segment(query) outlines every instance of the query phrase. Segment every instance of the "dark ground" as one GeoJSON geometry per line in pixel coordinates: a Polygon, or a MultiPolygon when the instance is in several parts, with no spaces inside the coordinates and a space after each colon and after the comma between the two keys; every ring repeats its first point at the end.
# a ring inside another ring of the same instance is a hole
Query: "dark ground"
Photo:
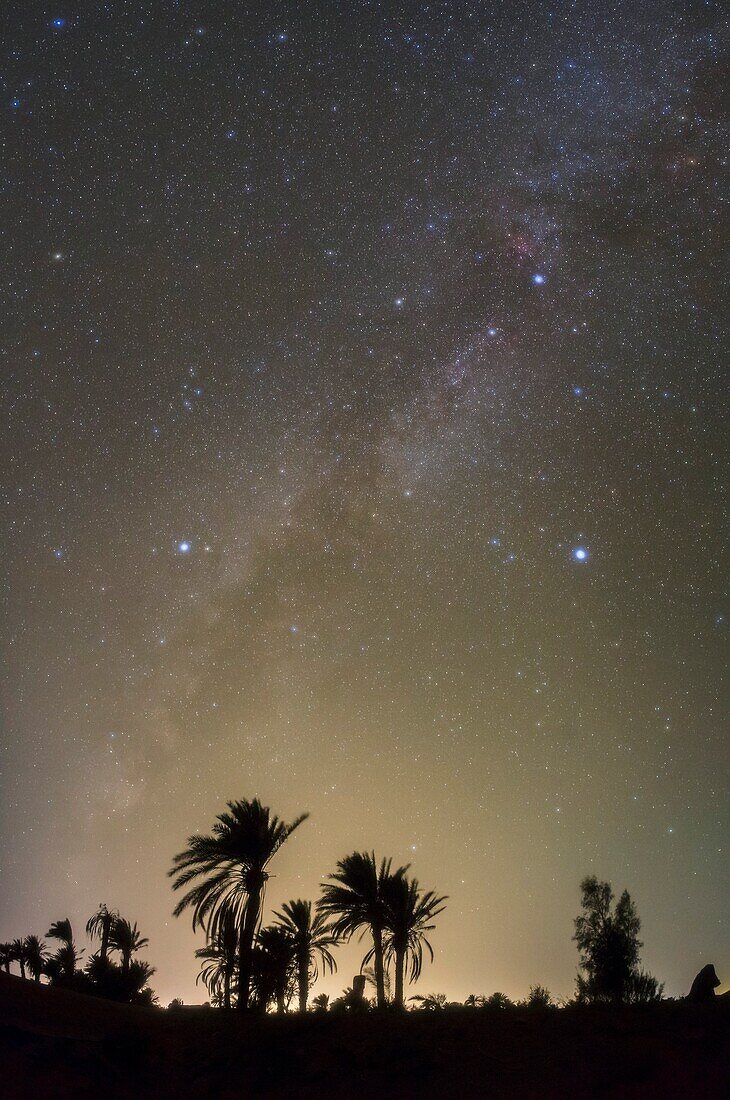
{"type": "Polygon", "coordinates": [[[93,1097],[216,1100],[239,1098],[420,1098],[607,1098],[725,1098],[730,1096],[730,1011],[726,1002],[704,1007],[679,1002],[638,1009],[572,1009],[557,1011],[482,1012],[473,1010],[377,1017],[296,1016],[243,1019],[204,1009],[161,1010],[118,1005],[0,974],[0,1095],[8,1100],[93,1097]]]}

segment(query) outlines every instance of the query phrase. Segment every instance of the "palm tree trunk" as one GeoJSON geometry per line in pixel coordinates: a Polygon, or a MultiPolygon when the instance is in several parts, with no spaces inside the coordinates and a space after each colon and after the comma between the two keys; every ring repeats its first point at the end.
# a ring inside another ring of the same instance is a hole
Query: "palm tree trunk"
{"type": "Polygon", "coordinates": [[[394,1002],[397,1007],[402,1008],[404,1005],[404,982],[405,952],[402,950],[396,950],[395,955],[395,991],[394,1002]]]}
{"type": "Polygon", "coordinates": [[[309,961],[308,952],[304,951],[300,955],[298,962],[299,1009],[299,1013],[306,1013],[307,1009],[308,993],[309,961]]]}
{"type": "Polygon", "coordinates": [[[21,978],[25,979],[26,975],[25,966],[24,960],[21,958],[17,961],[19,961],[20,972],[21,978]]]}
{"type": "Polygon", "coordinates": [[[229,967],[227,965],[224,974],[223,1006],[226,1009],[230,1009],[231,1005],[231,975],[229,967]]]}
{"type": "Polygon", "coordinates": [[[244,917],[239,946],[239,984],[237,1008],[242,1011],[247,1010],[249,1003],[252,963],[253,943],[259,916],[261,897],[261,886],[250,891],[244,913],[244,917]]]}
{"type": "Polygon", "coordinates": [[[386,1001],[384,975],[384,964],[382,940],[382,930],[377,927],[373,927],[372,931],[374,944],[374,967],[376,983],[377,1007],[382,1008],[386,1006],[386,1001]]]}

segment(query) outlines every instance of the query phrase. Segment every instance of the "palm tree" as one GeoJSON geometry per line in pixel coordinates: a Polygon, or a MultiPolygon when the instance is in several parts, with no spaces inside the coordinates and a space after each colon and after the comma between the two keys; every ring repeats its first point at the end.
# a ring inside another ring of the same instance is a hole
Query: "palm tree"
{"type": "Polygon", "coordinates": [[[196,981],[202,980],[208,990],[212,1000],[227,1009],[231,1008],[231,995],[238,955],[238,916],[235,909],[226,909],[223,914],[214,935],[210,937],[206,947],[196,950],[196,957],[202,960],[201,970],[196,981]]]}
{"type": "Polygon", "coordinates": [[[254,939],[259,924],[264,890],[268,877],[266,869],[272,858],[292,833],[309,815],[304,813],[289,824],[283,822],[258,800],[228,802],[228,811],[218,816],[211,835],[195,834],[188,838],[188,847],[175,856],[169,875],[174,878],[173,889],[187,887],[196,879],[203,879],[186,892],[174,910],[177,917],[187,908],[193,909],[193,929],[202,924],[210,935],[225,908],[236,911],[240,925],[238,969],[238,1009],[245,1010],[249,1005],[254,939]]]}
{"type": "Polygon", "coordinates": [[[410,999],[419,1003],[421,1010],[428,1011],[441,1011],[446,1009],[448,1005],[446,994],[442,993],[433,993],[426,995],[415,995],[410,999]]]}
{"type": "Polygon", "coordinates": [[[26,958],[25,941],[16,937],[10,945],[11,960],[19,964],[20,974],[21,978],[25,979],[26,975],[25,970],[26,958]]]}
{"type": "Polygon", "coordinates": [[[312,1003],[312,1011],[313,1011],[319,1014],[327,1012],[329,1008],[330,998],[329,994],[325,993],[321,993],[314,997],[312,1003]]]}
{"type": "Polygon", "coordinates": [[[25,939],[24,943],[25,953],[25,961],[31,976],[35,982],[40,982],[40,978],[44,968],[48,955],[45,944],[37,935],[28,935],[25,939]]]}
{"type": "Polygon", "coordinates": [[[384,945],[385,959],[394,961],[395,975],[394,1005],[402,1008],[404,1004],[404,978],[407,963],[409,981],[414,982],[420,977],[423,961],[423,949],[425,945],[432,962],[434,956],[432,947],[426,936],[435,926],[432,921],[444,910],[447,898],[438,896],[433,891],[421,892],[417,880],[403,873],[390,876],[384,883],[384,895],[386,906],[384,945]]]}
{"type": "Polygon", "coordinates": [[[12,950],[11,945],[8,941],[4,943],[0,944],[0,966],[4,969],[6,974],[10,974],[10,965],[12,961],[12,950]]]}
{"type": "Polygon", "coordinates": [[[252,972],[252,984],[259,1009],[266,1011],[270,1003],[274,1002],[278,1013],[285,1013],[295,987],[296,957],[294,941],[288,931],[280,926],[271,925],[260,929],[256,939],[252,972]]]}
{"type": "Polygon", "coordinates": [[[86,926],[86,933],[92,940],[98,937],[100,941],[100,950],[99,954],[102,959],[106,960],[108,952],[111,932],[114,922],[120,916],[117,912],[108,909],[105,903],[101,903],[98,909],[88,920],[86,926]]]}
{"type": "Polygon", "coordinates": [[[322,897],[319,907],[324,913],[335,918],[332,927],[333,935],[348,940],[358,931],[361,939],[369,930],[373,940],[373,946],[366,958],[373,957],[374,965],[378,1007],[383,1008],[386,1003],[384,976],[384,950],[383,935],[387,926],[386,884],[390,878],[404,875],[408,867],[402,867],[391,873],[392,859],[383,859],[378,867],[374,853],[355,852],[339,861],[336,872],[329,876],[332,881],[322,885],[322,897]]]}
{"type": "Polygon", "coordinates": [[[136,921],[133,926],[127,919],[116,917],[113,922],[109,937],[109,945],[110,949],[118,951],[122,959],[122,972],[125,976],[129,972],[130,964],[133,954],[147,946],[149,942],[148,938],[142,936],[137,927],[136,921]]]}
{"type": "Polygon", "coordinates": [[[338,968],[330,949],[337,941],[324,913],[313,909],[312,902],[299,899],[289,901],[282,906],[281,912],[275,913],[276,926],[285,930],[290,936],[293,942],[296,960],[299,998],[299,1012],[306,1013],[310,981],[315,982],[319,974],[318,964],[321,964],[323,970],[332,973],[338,968]]]}
{"type": "Polygon", "coordinates": [[[156,973],[156,969],[145,960],[133,959],[124,975],[126,988],[124,992],[129,1003],[149,1004],[154,1003],[156,997],[148,987],[149,980],[156,973]]]}
{"type": "Polygon", "coordinates": [[[45,936],[60,941],[61,945],[56,953],[54,966],[54,959],[49,959],[46,965],[51,967],[49,973],[54,973],[61,976],[72,977],[75,972],[77,960],[80,956],[73,940],[72,926],[69,919],[65,918],[52,924],[45,936]]]}

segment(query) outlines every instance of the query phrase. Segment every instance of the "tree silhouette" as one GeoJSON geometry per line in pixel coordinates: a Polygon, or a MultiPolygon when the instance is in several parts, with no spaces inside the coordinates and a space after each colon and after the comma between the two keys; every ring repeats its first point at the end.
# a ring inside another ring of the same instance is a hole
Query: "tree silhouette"
{"type": "Polygon", "coordinates": [[[92,940],[98,937],[100,941],[100,950],[99,954],[102,959],[106,959],[108,954],[110,937],[113,925],[119,914],[115,911],[109,910],[105,903],[101,903],[98,909],[88,920],[86,926],[86,933],[92,940]]]}
{"type": "Polygon", "coordinates": [[[206,947],[198,949],[195,956],[202,961],[201,970],[196,981],[202,980],[208,990],[213,1002],[227,1009],[231,1008],[231,997],[238,956],[239,930],[236,909],[226,909],[216,927],[213,936],[209,938],[206,947]]]}
{"type": "Polygon", "coordinates": [[[133,925],[125,918],[116,917],[113,921],[109,935],[109,948],[120,953],[122,961],[122,972],[126,975],[129,969],[133,954],[147,946],[149,942],[148,938],[142,936],[137,927],[136,921],[133,925]]]}
{"type": "Polygon", "coordinates": [[[322,993],[314,997],[312,1003],[312,1011],[318,1014],[326,1013],[328,1011],[330,1002],[330,996],[326,993],[322,993]]]}
{"type": "Polygon", "coordinates": [[[59,941],[61,945],[54,956],[47,960],[45,968],[50,978],[54,979],[59,977],[72,978],[75,973],[77,961],[83,952],[79,953],[73,939],[72,927],[69,919],[65,918],[52,924],[46,935],[49,938],[59,941]]]}
{"type": "Polygon", "coordinates": [[[192,909],[194,927],[203,926],[209,934],[214,933],[222,912],[228,909],[236,912],[240,921],[237,1007],[244,1011],[249,1005],[254,940],[260,917],[263,894],[268,876],[266,869],[272,858],[292,833],[309,816],[305,813],[288,825],[271,814],[271,810],[255,800],[228,803],[228,811],[218,816],[211,835],[194,834],[188,838],[188,847],[173,858],[173,867],[169,873],[175,890],[187,887],[196,879],[203,879],[185,893],[173,912],[178,916],[187,908],[192,909]]]}
{"type": "Polygon", "coordinates": [[[426,995],[414,995],[411,1000],[418,1003],[420,1010],[432,1012],[445,1010],[448,1006],[448,1001],[445,993],[433,993],[426,995]]]}
{"type": "Polygon", "coordinates": [[[294,942],[288,931],[281,926],[271,925],[259,930],[253,955],[252,986],[255,994],[256,1006],[260,1011],[266,1011],[270,1004],[274,1003],[279,1013],[285,1013],[295,988],[296,974],[296,958],[294,942]]]}
{"type": "Polygon", "coordinates": [[[30,934],[24,940],[25,960],[29,973],[35,982],[40,982],[40,978],[44,970],[48,955],[45,944],[38,936],[30,934]]]}
{"type": "Polygon", "coordinates": [[[337,969],[336,962],[330,950],[337,942],[324,911],[313,910],[312,902],[299,899],[289,901],[283,905],[281,911],[274,914],[277,926],[283,928],[292,939],[296,961],[300,1012],[306,1012],[310,983],[317,980],[320,963],[323,970],[332,973],[337,969]]]}
{"type": "Polygon", "coordinates": [[[6,974],[10,974],[10,967],[12,960],[12,948],[9,942],[0,944],[0,966],[4,969],[6,974]]]}
{"type": "Polygon", "coordinates": [[[26,975],[25,971],[26,959],[26,954],[25,941],[19,938],[17,938],[10,943],[10,954],[11,960],[18,963],[21,978],[25,979],[26,975]]]}
{"type": "Polygon", "coordinates": [[[545,1009],[553,1006],[553,1002],[551,993],[546,987],[539,985],[530,986],[527,1002],[527,1007],[537,1009],[545,1009]]]}
{"type": "Polygon", "coordinates": [[[329,876],[331,881],[322,885],[321,910],[333,919],[332,930],[334,935],[349,940],[356,933],[360,933],[360,939],[369,931],[374,945],[365,958],[372,957],[374,965],[378,1008],[386,1005],[384,978],[384,936],[387,926],[387,906],[385,894],[386,884],[391,877],[404,875],[408,868],[402,867],[391,873],[392,859],[383,859],[378,867],[374,853],[355,852],[339,861],[335,872],[329,876]]]}
{"type": "Polygon", "coordinates": [[[577,975],[577,1000],[590,1002],[627,1003],[632,997],[661,992],[656,980],[645,974],[639,982],[639,954],[642,944],[638,937],[641,923],[628,891],[624,891],[613,907],[614,895],[609,882],[600,882],[594,875],[584,879],[580,884],[582,912],[575,920],[575,940],[579,948],[581,973],[577,975]]]}
{"type": "Polygon", "coordinates": [[[154,993],[146,986],[156,969],[144,960],[131,959],[126,970],[107,957],[103,958],[99,952],[90,958],[84,973],[78,977],[84,980],[78,983],[79,991],[92,993],[103,998],[123,1003],[146,1004],[154,1003],[154,993]]]}
{"type": "Polygon", "coordinates": [[[433,921],[445,908],[446,897],[435,895],[433,891],[421,892],[417,880],[406,875],[404,868],[400,872],[386,878],[383,885],[386,915],[384,940],[385,960],[394,960],[395,978],[394,1004],[399,1007],[404,1007],[404,980],[407,964],[409,981],[416,981],[421,974],[424,945],[433,961],[433,949],[425,934],[435,927],[433,921]]]}

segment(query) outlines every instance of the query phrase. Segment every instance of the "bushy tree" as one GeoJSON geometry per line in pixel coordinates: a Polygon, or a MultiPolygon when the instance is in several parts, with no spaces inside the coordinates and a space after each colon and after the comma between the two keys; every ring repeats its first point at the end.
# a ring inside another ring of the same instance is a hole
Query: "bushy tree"
{"type": "Polygon", "coordinates": [[[553,1006],[553,1002],[551,993],[547,988],[540,985],[533,985],[530,989],[526,1003],[526,1006],[533,1009],[545,1009],[553,1006]]]}
{"type": "Polygon", "coordinates": [[[631,897],[625,889],[614,906],[614,895],[610,884],[590,875],[580,883],[582,912],[575,920],[575,939],[580,955],[580,971],[577,977],[577,1001],[582,1002],[627,1003],[638,996],[647,996],[652,989],[661,996],[661,989],[651,975],[641,975],[639,968],[639,954],[642,944],[639,939],[640,921],[631,897]]]}

